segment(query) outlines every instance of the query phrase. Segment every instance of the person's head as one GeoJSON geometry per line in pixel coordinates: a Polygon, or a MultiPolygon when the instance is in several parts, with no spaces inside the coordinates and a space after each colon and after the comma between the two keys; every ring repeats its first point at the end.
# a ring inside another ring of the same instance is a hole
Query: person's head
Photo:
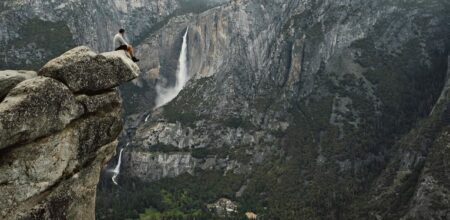
{"type": "Polygon", "coordinates": [[[119,32],[119,33],[123,35],[125,32],[125,30],[124,29],[120,29],[119,32]]]}

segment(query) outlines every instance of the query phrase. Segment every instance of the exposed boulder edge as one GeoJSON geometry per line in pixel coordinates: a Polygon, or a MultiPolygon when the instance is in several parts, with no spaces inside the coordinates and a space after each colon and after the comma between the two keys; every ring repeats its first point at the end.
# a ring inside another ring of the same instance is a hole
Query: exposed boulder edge
{"type": "Polygon", "coordinates": [[[123,82],[134,79],[139,71],[138,67],[127,58],[124,52],[115,52],[97,55],[86,47],[78,47],[49,62],[37,77],[22,81],[10,90],[0,106],[0,219],[95,219],[95,202],[96,188],[101,170],[114,154],[118,143],[117,139],[123,127],[121,98],[115,86],[123,82]],[[95,92],[95,94],[79,94],[79,92],[95,92]],[[95,82],[101,78],[102,82],[95,82]]]}
{"type": "Polygon", "coordinates": [[[0,71],[0,101],[2,101],[4,97],[8,94],[8,92],[18,84],[23,81],[37,76],[37,73],[33,71],[17,70],[6,70],[4,71],[0,71]]]}
{"type": "Polygon", "coordinates": [[[98,55],[88,48],[84,46],[77,47],[50,61],[37,73],[42,76],[52,77],[64,83],[75,93],[94,93],[115,87],[124,82],[129,81],[137,77],[140,71],[137,65],[129,59],[125,51],[117,51],[104,53],[98,55]]]}
{"type": "Polygon", "coordinates": [[[79,117],[83,114],[83,110],[81,106],[75,102],[75,97],[65,85],[53,79],[45,77],[37,77],[22,82],[10,91],[8,95],[0,105],[0,149],[19,143],[24,143],[35,139],[61,130],[73,120],[79,117]]]}
{"type": "Polygon", "coordinates": [[[120,51],[115,51],[102,53],[97,56],[99,57],[103,57],[107,59],[109,61],[117,62],[121,63],[117,67],[125,68],[131,70],[131,76],[133,77],[127,78],[127,81],[131,80],[137,77],[138,76],[140,71],[138,66],[131,60],[128,54],[128,53],[123,50],[118,50],[120,51]]]}
{"type": "Polygon", "coordinates": [[[93,113],[105,108],[113,108],[114,106],[121,105],[122,101],[117,90],[112,90],[114,91],[106,92],[101,94],[89,96],[84,94],[76,96],[76,100],[81,104],[82,104],[84,108],[86,113],[93,113]]]}

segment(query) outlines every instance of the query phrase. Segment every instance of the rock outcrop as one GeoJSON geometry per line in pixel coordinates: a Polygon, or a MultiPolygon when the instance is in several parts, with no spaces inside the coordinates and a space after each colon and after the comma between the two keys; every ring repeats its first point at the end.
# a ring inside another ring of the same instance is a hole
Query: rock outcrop
{"type": "Polygon", "coordinates": [[[220,198],[219,200],[214,203],[210,204],[207,205],[207,208],[217,213],[217,215],[221,217],[222,218],[230,217],[231,216],[237,212],[237,208],[238,206],[232,201],[226,198],[220,198]]]}
{"type": "Polygon", "coordinates": [[[128,57],[126,52],[122,50],[114,52],[110,52],[97,55],[88,48],[86,47],[80,47],[75,50],[71,50],[47,63],[39,72],[39,75],[45,76],[57,79],[65,84],[70,88],[72,92],[79,93],[94,93],[98,91],[105,90],[118,86],[120,83],[132,80],[138,76],[139,67],[128,57]]]}
{"type": "Polygon", "coordinates": [[[7,93],[19,83],[25,80],[36,76],[36,72],[32,71],[23,71],[7,70],[5,71],[0,71],[0,102],[7,94],[7,93]]]}
{"type": "Polygon", "coordinates": [[[161,179],[165,177],[175,177],[179,175],[184,173],[188,173],[193,174],[197,163],[197,160],[188,153],[182,153],[184,152],[170,154],[154,153],[144,151],[140,152],[134,151],[124,153],[123,163],[124,163],[123,169],[127,172],[127,176],[136,177],[143,180],[150,181],[155,181],[161,179]]]}
{"type": "Polygon", "coordinates": [[[97,55],[86,47],[77,47],[51,61],[41,69],[39,73],[16,71],[0,72],[2,77],[8,80],[8,86],[3,87],[1,92],[8,93],[0,105],[0,219],[95,219],[95,193],[101,170],[114,154],[118,143],[117,139],[123,127],[121,99],[115,87],[138,76],[139,68],[121,51],[97,55]],[[3,89],[8,87],[13,87],[7,92],[3,89]]]}
{"type": "Polygon", "coordinates": [[[82,109],[80,105],[76,103],[75,97],[64,84],[53,79],[45,77],[37,77],[22,82],[10,91],[7,96],[0,105],[0,137],[0,149],[7,147],[11,145],[35,139],[53,133],[62,129],[68,125],[73,120],[79,117],[82,113],[82,109]]]}

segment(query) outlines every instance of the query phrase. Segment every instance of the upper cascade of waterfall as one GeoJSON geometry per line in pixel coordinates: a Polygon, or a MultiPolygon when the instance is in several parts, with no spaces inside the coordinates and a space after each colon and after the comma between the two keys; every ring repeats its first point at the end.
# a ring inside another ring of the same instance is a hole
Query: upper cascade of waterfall
{"type": "Polygon", "coordinates": [[[162,87],[161,85],[157,85],[157,90],[158,96],[156,100],[156,108],[163,106],[177,97],[177,96],[184,87],[189,79],[188,69],[187,64],[187,35],[190,28],[187,28],[183,36],[183,41],[181,50],[178,62],[178,66],[176,76],[176,81],[174,86],[168,87],[162,87]]]}

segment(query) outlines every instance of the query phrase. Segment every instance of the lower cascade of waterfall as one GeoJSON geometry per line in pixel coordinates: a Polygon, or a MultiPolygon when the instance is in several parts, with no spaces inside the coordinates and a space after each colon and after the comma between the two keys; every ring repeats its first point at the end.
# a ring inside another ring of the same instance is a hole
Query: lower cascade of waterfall
{"type": "Polygon", "coordinates": [[[157,85],[157,91],[158,95],[156,101],[156,108],[163,106],[174,99],[180,92],[184,87],[189,79],[187,64],[187,36],[189,29],[188,27],[183,37],[183,41],[181,50],[179,58],[175,85],[172,87],[162,87],[161,85],[157,85]]]}
{"type": "Polygon", "coordinates": [[[113,173],[112,180],[114,184],[118,185],[117,178],[120,173],[120,169],[122,157],[122,154],[124,149],[123,147],[120,151],[118,162],[114,170],[113,169],[113,173]]]}

